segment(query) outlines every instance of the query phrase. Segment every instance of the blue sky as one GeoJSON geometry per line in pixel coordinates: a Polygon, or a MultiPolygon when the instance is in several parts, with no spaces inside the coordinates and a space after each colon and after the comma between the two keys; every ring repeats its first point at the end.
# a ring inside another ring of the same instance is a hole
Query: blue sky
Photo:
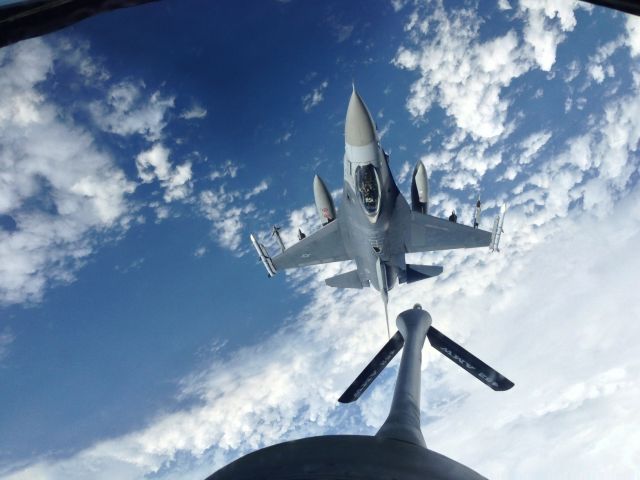
{"type": "Polygon", "coordinates": [[[430,174],[431,212],[442,216],[456,207],[463,222],[470,222],[475,197],[480,190],[486,206],[485,228],[501,202],[510,204],[500,256],[481,250],[418,255],[411,262],[443,264],[446,272],[435,281],[393,289],[389,302],[392,316],[419,301],[432,312],[435,325],[516,381],[513,391],[497,395],[425,350],[423,428],[427,444],[493,478],[633,478],[639,468],[636,402],[640,397],[637,277],[640,222],[638,179],[640,124],[640,23],[631,17],[569,1],[431,2],[291,2],[201,2],[189,9],[185,2],[165,1],[95,17],[57,33],[0,50],[0,474],[4,478],[85,478],[97,469],[104,478],[200,478],[250,450],[291,438],[328,433],[373,433],[385,418],[393,385],[393,367],[356,406],[339,406],[335,400],[387,337],[376,292],[335,291],[321,281],[349,265],[329,265],[280,275],[269,280],[249,249],[248,234],[253,231],[267,241],[271,224],[281,225],[288,244],[299,226],[308,232],[318,227],[311,185],[316,172],[338,196],[341,185],[344,116],[353,80],[375,117],[397,181],[406,193],[414,163],[422,160],[430,174]]]}

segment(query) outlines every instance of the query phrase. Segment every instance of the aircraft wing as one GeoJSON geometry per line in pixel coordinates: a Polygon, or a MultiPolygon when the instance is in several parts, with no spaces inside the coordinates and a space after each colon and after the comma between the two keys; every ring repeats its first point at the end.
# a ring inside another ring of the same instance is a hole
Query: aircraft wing
{"type": "Polygon", "coordinates": [[[411,212],[409,226],[405,241],[405,246],[407,253],[477,247],[489,246],[491,242],[491,232],[456,223],[430,215],[417,212],[411,212]]]}
{"type": "Polygon", "coordinates": [[[337,219],[324,226],[319,230],[309,235],[295,244],[288,248],[282,253],[272,257],[271,261],[276,270],[293,268],[326,263],[349,260],[342,238],[339,219],[337,219]]]}

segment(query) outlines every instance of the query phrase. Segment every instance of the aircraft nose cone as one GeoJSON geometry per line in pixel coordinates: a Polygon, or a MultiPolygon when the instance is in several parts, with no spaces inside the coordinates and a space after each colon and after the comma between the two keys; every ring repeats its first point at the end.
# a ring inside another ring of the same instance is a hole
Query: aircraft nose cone
{"type": "Polygon", "coordinates": [[[345,138],[347,143],[354,146],[364,146],[376,141],[376,135],[375,126],[372,121],[368,111],[363,101],[354,88],[349,103],[346,116],[345,127],[345,138]]]}

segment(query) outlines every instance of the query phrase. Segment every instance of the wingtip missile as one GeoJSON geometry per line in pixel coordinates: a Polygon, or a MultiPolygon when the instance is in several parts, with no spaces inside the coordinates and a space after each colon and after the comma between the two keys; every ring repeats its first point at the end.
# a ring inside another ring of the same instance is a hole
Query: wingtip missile
{"type": "Polygon", "coordinates": [[[276,273],[276,269],[273,263],[271,258],[263,245],[259,242],[257,240],[253,234],[250,234],[250,239],[255,249],[258,254],[260,260],[264,266],[267,271],[268,277],[273,277],[276,273]]]}
{"type": "Polygon", "coordinates": [[[503,226],[506,213],[507,209],[507,205],[503,204],[500,208],[499,214],[495,217],[493,225],[490,243],[489,248],[492,252],[499,252],[499,245],[502,233],[504,232],[503,226]]]}

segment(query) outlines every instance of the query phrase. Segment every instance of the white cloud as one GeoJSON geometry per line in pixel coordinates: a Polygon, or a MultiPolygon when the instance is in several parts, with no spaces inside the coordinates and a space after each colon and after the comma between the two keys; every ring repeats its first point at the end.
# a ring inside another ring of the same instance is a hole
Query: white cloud
{"type": "Polygon", "coordinates": [[[274,143],[277,144],[286,143],[292,136],[292,132],[288,131],[281,136],[276,139],[274,143]]]}
{"type": "Polygon", "coordinates": [[[522,149],[522,153],[519,153],[518,162],[522,164],[528,164],[536,157],[538,152],[545,146],[552,136],[551,132],[545,131],[540,131],[527,136],[519,145],[520,149],[522,149]]]}
{"type": "Polygon", "coordinates": [[[395,122],[392,120],[390,120],[387,122],[379,129],[378,134],[379,139],[381,139],[390,131],[391,127],[395,122]]]}
{"type": "MultiPolygon", "coordinates": [[[[495,205],[507,199],[510,205],[501,255],[490,255],[483,251],[462,251],[415,255],[408,261],[444,264],[445,272],[434,280],[399,287],[390,292],[392,316],[419,300],[431,311],[436,326],[513,379],[517,387],[500,395],[491,391],[427,347],[423,375],[423,428],[428,446],[473,467],[491,478],[631,478],[640,468],[635,446],[640,443],[636,403],[640,393],[640,328],[635,320],[640,316],[640,302],[633,287],[640,265],[640,257],[635,253],[640,240],[640,188],[631,182],[638,170],[640,130],[640,84],[633,93],[605,104],[602,117],[594,118],[588,129],[553,150],[560,152],[531,163],[520,184],[508,193],[498,183],[494,197],[485,199],[485,228],[495,205]]],[[[296,271],[287,276],[295,289],[308,293],[308,303],[284,326],[263,343],[238,350],[225,358],[213,357],[210,367],[183,380],[180,397],[194,400],[190,408],[158,415],[148,426],[129,434],[99,442],[68,458],[21,466],[6,478],[140,478],[146,475],[175,478],[175,470],[185,477],[204,476],[240,454],[279,441],[328,432],[373,433],[383,419],[393,386],[392,378],[383,376],[351,411],[348,424],[335,400],[386,339],[382,309],[370,309],[380,301],[374,291],[337,291],[324,286],[321,279],[344,268],[342,264],[296,271]]],[[[478,161],[485,146],[455,145],[463,154],[439,158],[435,153],[424,157],[447,172],[458,170],[446,166],[453,156],[477,176],[501,162],[497,157],[488,164],[478,161]]],[[[212,220],[224,222],[240,192],[227,193],[224,188],[206,191],[201,203],[212,220]]],[[[313,205],[292,212],[283,238],[292,243],[298,225],[308,232],[317,222],[313,205]]],[[[543,130],[523,141],[520,148],[534,156],[548,140],[543,130]]],[[[228,244],[233,246],[242,214],[230,213],[228,244]]],[[[437,191],[433,203],[446,210],[455,199],[437,191]]]]}
{"type": "Polygon", "coordinates": [[[501,90],[515,78],[521,75],[529,69],[529,63],[518,46],[518,36],[513,30],[504,35],[481,43],[478,38],[480,22],[474,11],[458,10],[454,12],[446,12],[441,4],[427,19],[430,35],[426,36],[420,32],[419,22],[412,30],[418,42],[415,48],[400,47],[394,60],[396,66],[410,70],[419,70],[420,77],[411,87],[411,93],[406,106],[413,116],[422,117],[430,110],[434,101],[438,102],[455,121],[457,127],[469,133],[476,139],[495,140],[504,132],[508,102],[500,97],[501,90]]]}
{"type": "Polygon", "coordinates": [[[234,178],[236,177],[239,169],[239,166],[234,163],[230,160],[226,160],[223,164],[221,169],[214,170],[209,176],[210,180],[214,180],[227,177],[234,178]]]}
{"type": "Polygon", "coordinates": [[[170,151],[161,144],[157,143],[148,150],[140,153],[136,158],[136,165],[139,176],[144,183],[150,183],[157,179],[165,190],[163,198],[167,202],[184,199],[190,194],[192,189],[191,180],[191,162],[187,162],[172,168],[169,158],[170,151]]]}
{"type": "Polygon", "coordinates": [[[312,92],[302,97],[302,102],[304,111],[308,112],[315,107],[321,103],[324,99],[324,92],[328,86],[328,81],[324,80],[318,87],[314,88],[312,92]]]}
{"type": "MultiPolygon", "coordinates": [[[[619,205],[626,215],[595,217],[587,212],[553,220],[537,229],[532,227],[523,204],[509,213],[505,248],[500,256],[481,252],[445,252],[417,260],[444,263],[446,272],[434,282],[397,287],[390,296],[393,316],[419,299],[432,314],[436,326],[513,379],[517,387],[506,393],[492,392],[426,346],[423,376],[423,431],[430,447],[469,465],[491,478],[566,478],[573,475],[626,478],[640,467],[632,452],[638,438],[635,400],[640,393],[638,351],[640,331],[632,320],[640,314],[640,304],[630,286],[640,265],[640,257],[632,254],[640,238],[640,198],[637,191],[619,205]],[[550,453],[545,447],[550,443],[561,446],[550,453]],[[430,301],[423,303],[426,290],[430,301]]],[[[373,433],[383,419],[394,384],[383,376],[351,413],[351,421],[344,425],[336,398],[386,340],[382,310],[370,310],[378,299],[374,291],[351,292],[333,290],[321,285],[321,279],[334,272],[336,267],[318,268],[307,281],[311,299],[295,320],[260,345],[243,348],[224,360],[215,356],[209,368],[184,380],[181,395],[198,401],[194,407],[161,416],[146,428],[95,445],[66,460],[32,465],[6,478],[84,478],[90,473],[95,478],[136,478],[162,471],[173,477],[169,466],[189,474],[212,471],[239,455],[274,442],[328,432],[373,433]]]]}
{"type": "Polygon", "coordinates": [[[0,212],[13,218],[17,228],[12,231],[0,230],[0,303],[14,303],[39,300],[47,284],[72,281],[75,270],[94,249],[97,233],[106,234],[126,226],[131,219],[128,215],[130,207],[127,197],[135,188],[112,158],[98,147],[92,135],[61,112],[54,99],[47,97],[40,87],[43,82],[55,77],[54,63],[59,54],[41,40],[30,40],[3,50],[0,59],[0,212]]]}
{"type": "Polygon", "coordinates": [[[599,65],[590,65],[588,69],[589,71],[590,76],[597,82],[595,83],[601,83],[604,81],[605,77],[605,73],[603,68],[599,65]]]}
{"type": "Polygon", "coordinates": [[[246,200],[251,198],[265,191],[269,188],[269,184],[267,180],[262,180],[261,182],[248,192],[244,195],[244,199],[246,200]]]}
{"type": "Polygon", "coordinates": [[[568,64],[566,68],[567,68],[567,72],[564,78],[565,82],[568,83],[572,82],[576,78],[577,78],[580,73],[581,68],[580,65],[580,61],[574,60],[568,64]]]}
{"type": "Polygon", "coordinates": [[[237,253],[241,253],[240,250],[242,239],[241,234],[244,227],[244,217],[249,214],[255,211],[255,206],[251,203],[240,206],[235,205],[236,199],[241,198],[242,194],[238,191],[227,192],[223,185],[217,189],[207,190],[200,193],[199,200],[200,209],[207,219],[213,222],[212,233],[218,244],[221,246],[237,253]]]}
{"type": "Polygon", "coordinates": [[[572,31],[576,24],[574,10],[577,6],[577,0],[520,0],[520,8],[525,14],[524,40],[533,50],[533,56],[541,69],[545,71],[550,71],[556,60],[556,48],[565,39],[564,33],[572,31]],[[556,18],[559,22],[553,22],[556,18]]]}
{"type": "Polygon", "coordinates": [[[608,77],[612,78],[615,74],[615,70],[610,60],[611,56],[621,47],[624,45],[624,40],[623,36],[599,46],[594,54],[590,56],[588,61],[587,70],[591,78],[600,84],[608,77]]]}
{"type": "Polygon", "coordinates": [[[632,56],[635,57],[640,56],[640,19],[636,16],[631,15],[627,15],[625,24],[627,35],[625,42],[629,48],[632,56]]]}
{"type": "Polygon", "coordinates": [[[174,107],[174,97],[164,98],[158,90],[149,96],[144,93],[145,88],[143,84],[126,81],[112,86],[108,93],[106,101],[94,101],[89,105],[89,109],[96,124],[105,131],[124,136],[135,134],[140,134],[150,141],[157,141],[161,139],[163,130],[167,124],[166,116],[169,109],[174,107]]]}
{"type": "Polygon", "coordinates": [[[410,176],[413,170],[411,165],[409,164],[410,163],[405,161],[402,165],[400,171],[397,176],[397,183],[399,184],[403,184],[410,176]]]}
{"type": "Polygon", "coordinates": [[[180,117],[188,120],[191,119],[204,119],[207,115],[207,110],[202,107],[198,105],[194,105],[189,109],[181,112],[180,117]]]}
{"type": "Polygon", "coordinates": [[[408,0],[391,0],[391,4],[395,12],[397,12],[401,10],[406,5],[407,1],[408,0]]]}
{"type": "Polygon", "coordinates": [[[60,50],[60,55],[59,60],[71,66],[80,76],[82,81],[87,85],[100,85],[111,78],[111,74],[105,67],[100,60],[93,58],[90,54],[90,46],[89,42],[80,40],[76,38],[72,41],[69,38],[60,37],[51,40],[55,48],[60,50]]]}
{"type": "Polygon", "coordinates": [[[420,77],[412,85],[407,107],[412,115],[419,118],[425,116],[435,102],[439,103],[454,120],[457,128],[471,135],[474,139],[494,142],[510,133],[506,120],[509,101],[502,97],[502,91],[514,80],[534,68],[536,62],[542,70],[550,70],[555,61],[555,49],[564,38],[564,32],[572,31],[575,26],[574,1],[556,1],[535,2],[524,0],[520,3],[521,16],[525,20],[524,43],[516,31],[510,30],[506,34],[481,41],[479,33],[481,21],[475,10],[446,11],[439,1],[431,13],[421,15],[422,7],[412,14],[406,27],[414,42],[414,46],[403,46],[398,50],[393,62],[396,66],[409,70],[419,70],[420,77]]]}

